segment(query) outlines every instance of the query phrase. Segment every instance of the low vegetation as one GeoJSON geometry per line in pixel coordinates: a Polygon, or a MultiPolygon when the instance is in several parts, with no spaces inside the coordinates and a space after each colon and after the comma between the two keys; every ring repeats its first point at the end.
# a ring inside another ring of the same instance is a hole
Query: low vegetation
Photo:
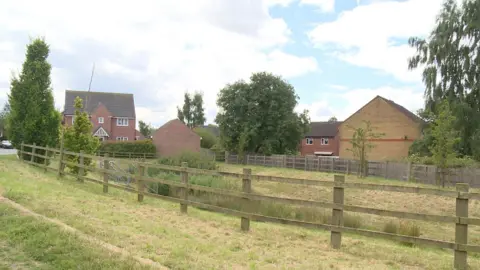
{"type": "Polygon", "coordinates": [[[0,268],[3,269],[151,269],[148,267],[143,267],[133,260],[122,258],[117,254],[103,250],[80,239],[73,234],[65,231],[57,226],[40,220],[34,217],[24,215],[17,210],[0,203],[0,252],[0,268]]]}

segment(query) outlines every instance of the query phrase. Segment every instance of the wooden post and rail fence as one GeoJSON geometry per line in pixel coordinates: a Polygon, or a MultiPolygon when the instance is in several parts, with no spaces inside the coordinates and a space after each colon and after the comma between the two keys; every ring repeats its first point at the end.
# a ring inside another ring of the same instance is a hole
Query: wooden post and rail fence
{"type": "Polygon", "coordinates": [[[480,193],[469,192],[469,185],[465,183],[456,184],[456,191],[446,189],[402,186],[398,185],[387,185],[353,182],[345,182],[345,175],[334,175],[334,181],[304,179],[259,175],[252,174],[251,169],[245,168],[242,173],[236,173],[188,168],[186,162],[180,167],[138,162],[136,164],[138,169],[135,175],[113,171],[109,167],[109,154],[102,157],[27,144],[21,146],[22,151],[32,148],[31,152],[20,152],[26,156],[31,155],[31,160],[23,159],[23,162],[56,172],[59,176],[70,175],[82,181],[87,181],[97,183],[103,186],[103,192],[108,194],[108,188],[113,187],[137,194],[139,203],[146,197],[158,198],[179,204],[181,213],[188,213],[188,206],[200,207],[204,209],[235,216],[240,218],[240,230],[247,232],[250,228],[250,221],[260,221],[326,230],[331,232],[331,248],[340,249],[342,245],[342,233],[349,233],[370,237],[386,239],[401,242],[454,250],[454,269],[468,269],[467,256],[468,252],[480,253],[480,245],[468,245],[468,225],[480,226],[480,218],[470,217],[468,212],[469,200],[480,200],[480,193]],[[381,209],[345,204],[345,189],[356,189],[442,196],[456,200],[456,216],[414,213],[381,209]],[[251,200],[303,206],[332,209],[332,219],[330,224],[317,223],[262,215],[244,210],[240,211],[190,200],[187,190],[201,191],[240,199],[247,206],[251,200]],[[344,226],[344,211],[369,214],[386,217],[434,222],[455,224],[455,242],[403,235],[349,227],[344,226]],[[329,202],[270,196],[259,194],[252,192],[252,180],[313,186],[319,186],[332,188],[333,200],[329,202]],[[197,185],[189,183],[189,175],[206,175],[242,179],[242,191],[227,190],[197,185]],[[163,196],[145,191],[145,183],[157,183],[164,184],[180,189],[180,197],[163,196]],[[145,174],[149,167],[171,172],[177,173],[182,177],[180,182],[150,177],[145,174]],[[111,174],[117,175],[122,174],[135,178],[136,188],[112,183],[108,180],[111,174]],[[57,153],[60,158],[58,167],[49,166],[47,162],[41,164],[34,162],[34,156],[51,160],[52,154],[40,155],[36,153],[37,148],[46,153],[57,153]],[[87,158],[103,160],[103,169],[96,166],[88,166],[81,163],[87,158]],[[86,176],[84,172],[98,172],[103,174],[103,180],[99,180],[86,176]],[[79,167],[78,174],[73,174],[65,170],[65,165],[79,167]],[[78,163],[71,163],[65,159],[65,155],[78,157],[78,163]]]}

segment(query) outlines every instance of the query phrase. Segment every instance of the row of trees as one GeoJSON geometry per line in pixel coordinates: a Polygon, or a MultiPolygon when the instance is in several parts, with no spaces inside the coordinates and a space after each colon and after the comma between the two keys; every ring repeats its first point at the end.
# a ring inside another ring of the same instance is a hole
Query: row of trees
{"type": "MultiPolygon", "coordinates": [[[[88,154],[95,153],[100,144],[99,140],[91,135],[92,126],[87,113],[83,111],[81,98],[76,97],[75,102],[75,121],[73,126],[64,128],[61,123],[61,113],[55,109],[50,77],[51,71],[51,66],[47,59],[49,55],[49,47],[44,39],[37,38],[31,41],[26,50],[26,58],[23,64],[21,73],[13,77],[11,81],[10,93],[8,97],[8,106],[2,115],[2,128],[7,130],[9,138],[15,148],[19,149],[22,143],[51,147],[58,147],[61,138],[63,138],[65,148],[71,151],[78,152],[83,151],[88,154]]],[[[44,163],[44,158],[34,156],[34,162],[44,163]]],[[[72,162],[77,162],[77,157],[66,156],[72,162]]],[[[45,150],[37,149],[37,154],[45,155],[45,150]]],[[[31,157],[27,154],[22,154],[20,158],[27,159],[31,157]]],[[[76,166],[69,166],[71,170],[76,171],[76,166]]],[[[86,159],[88,165],[90,160],[86,159]]],[[[28,152],[31,149],[24,149],[28,152]]]]}

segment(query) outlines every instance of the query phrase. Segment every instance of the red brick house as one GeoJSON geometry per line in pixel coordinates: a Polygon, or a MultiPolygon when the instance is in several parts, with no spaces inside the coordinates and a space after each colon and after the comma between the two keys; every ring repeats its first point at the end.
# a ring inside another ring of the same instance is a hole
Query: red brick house
{"type": "Polygon", "coordinates": [[[134,100],[133,94],[119,93],[97,92],[65,90],[65,105],[63,115],[63,121],[66,126],[71,126],[74,122],[74,101],[77,96],[83,100],[83,105],[90,118],[93,125],[92,133],[103,141],[132,141],[137,139],[136,124],[136,118],[134,100]]]}
{"type": "Polygon", "coordinates": [[[201,137],[189,128],[182,122],[178,119],[175,119],[168,122],[156,130],[153,134],[152,138],[157,150],[158,156],[173,156],[187,151],[194,152],[200,152],[201,150],[200,143],[201,137]]]}
{"type": "Polygon", "coordinates": [[[339,156],[339,145],[338,128],[342,122],[311,122],[310,126],[310,130],[305,136],[302,140],[300,149],[302,156],[308,155],[325,156],[339,156]]]}

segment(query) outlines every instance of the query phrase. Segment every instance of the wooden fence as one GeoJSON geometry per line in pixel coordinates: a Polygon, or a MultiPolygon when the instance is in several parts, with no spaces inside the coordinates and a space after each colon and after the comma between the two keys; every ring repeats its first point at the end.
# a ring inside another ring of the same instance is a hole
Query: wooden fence
{"type": "Polygon", "coordinates": [[[138,158],[151,159],[156,158],[156,154],[154,153],[148,153],[128,152],[112,152],[104,151],[100,151],[96,153],[99,156],[103,156],[106,154],[107,154],[111,157],[116,158],[127,158],[131,159],[134,158],[138,158]]]}
{"type": "Polygon", "coordinates": [[[345,182],[345,175],[334,175],[334,181],[326,181],[257,175],[253,175],[250,169],[243,169],[243,173],[236,173],[188,168],[186,163],[179,167],[148,163],[136,162],[137,169],[135,174],[121,173],[135,179],[136,188],[115,184],[109,181],[109,175],[120,173],[109,169],[109,154],[102,157],[32,145],[23,144],[20,151],[23,157],[30,157],[25,162],[45,169],[54,171],[61,177],[65,175],[71,175],[81,182],[86,181],[97,183],[103,186],[103,192],[107,193],[110,187],[117,188],[137,194],[138,202],[143,201],[145,196],[162,199],[180,204],[180,211],[186,214],[189,205],[213,211],[240,217],[240,227],[244,232],[249,230],[251,220],[291,225],[302,227],[327,230],[331,232],[331,246],[338,250],[341,246],[342,233],[346,232],[369,237],[381,238],[390,240],[454,250],[454,268],[459,269],[467,269],[467,252],[480,253],[480,245],[468,245],[468,225],[480,225],[480,218],[468,217],[469,200],[480,200],[480,193],[469,192],[469,183],[457,183],[456,191],[443,189],[372,184],[353,182],[345,182]],[[345,204],[345,188],[356,189],[432,195],[448,197],[456,200],[456,216],[426,214],[386,210],[345,204]],[[450,242],[439,240],[395,234],[349,227],[344,226],[344,211],[376,215],[385,217],[455,224],[455,242],[450,242]],[[271,202],[299,206],[305,206],[332,209],[332,219],[329,224],[325,224],[261,215],[251,212],[230,209],[195,201],[190,198],[187,190],[192,190],[241,199],[246,206],[253,201],[271,202]],[[333,200],[329,202],[278,197],[252,193],[252,180],[315,186],[320,186],[332,188],[333,200]],[[242,179],[242,191],[227,190],[197,185],[189,183],[189,175],[206,175],[242,179]],[[180,189],[180,198],[159,195],[146,192],[146,183],[159,183],[180,189]],[[181,174],[181,183],[152,177],[145,175],[149,168],[153,168],[181,174]],[[87,159],[99,159],[103,160],[103,166],[86,166],[83,161],[87,159]],[[86,171],[97,172],[103,174],[103,180],[98,180],[84,175],[86,171]],[[52,153],[59,155],[59,165],[53,168],[48,162],[52,157],[52,153]],[[66,164],[79,168],[78,174],[73,174],[65,169],[66,164]],[[66,156],[77,156],[78,163],[71,163],[65,159],[66,156]]]}
{"type": "MultiPolygon", "coordinates": [[[[252,165],[271,167],[278,167],[309,171],[316,171],[347,174],[356,174],[358,170],[359,162],[356,160],[343,159],[331,157],[301,156],[297,156],[275,155],[271,156],[257,155],[246,155],[243,160],[239,155],[227,153],[225,155],[225,163],[252,165]]],[[[381,177],[387,179],[392,179],[404,181],[411,181],[426,184],[437,184],[436,177],[439,172],[435,165],[427,165],[387,161],[383,162],[368,161],[367,176],[381,177]]],[[[476,188],[480,187],[480,169],[476,168],[452,168],[446,178],[446,185],[453,186],[458,183],[467,183],[472,187],[476,188]]]]}

